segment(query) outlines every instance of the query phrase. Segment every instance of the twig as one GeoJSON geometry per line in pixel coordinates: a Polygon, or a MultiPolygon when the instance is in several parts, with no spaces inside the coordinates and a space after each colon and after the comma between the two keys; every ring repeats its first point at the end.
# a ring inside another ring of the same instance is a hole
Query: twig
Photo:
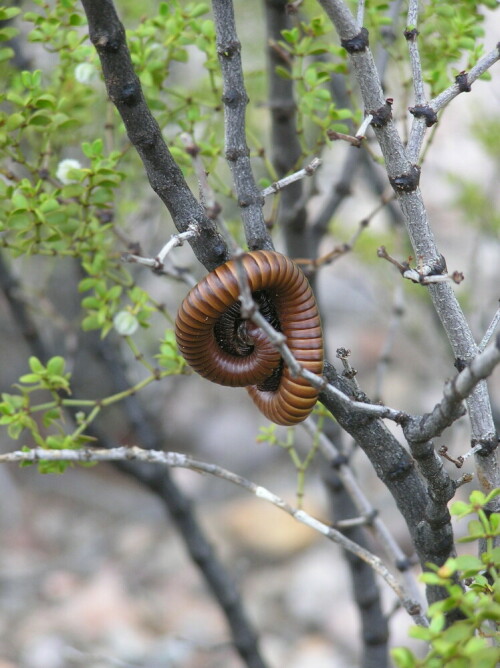
{"type": "MultiPolygon", "coordinates": [[[[466,92],[470,92],[472,84],[483,74],[495,64],[500,58],[500,42],[496,47],[482,57],[472,69],[468,73],[464,72],[460,73],[456,78],[454,83],[444,91],[430,101],[428,107],[436,114],[452,101],[456,97],[460,94],[466,92]]],[[[412,158],[416,162],[420,153],[426,129],[425,123],[414,123],[408,143],[408,153],[412,158]]]]}
{"type": "Polygon", "coordinates": [[[184,132],[179,136],[184,145],[188,154],[191,158],[198,181],[200,200],[208,217],[217,221],[221,208],[216,200],[214,192],[208,181],[208,176],[200,156],[200,148],[189,133],[184,132]]]}
{"type": "Polygon", "coordinates": [[[182,453],[146,450],[133,446],[131,447],[119,447],[111,449],[50,450],[37,448],[29,451],[17,451],[0,455],[0,462],[19,462],[62,461],[81,463],[109,461],[139,461],[174,468],[182,468],[213,476],[232,483],[279,508],[297,520],[353,553],[372,567],[386,582],[396,594],[409,614],[423,622],[419,603],[408,598],[397,581],[380,559],[365,549],[358,546],[340,533],[304,511],[295,508],[269,490],[241,476],[219,466],[198,460],[182,453]]]}
{"type": "Polygon", "coordinates": [[[360,140],[364,138],[367,130],[369,126],[373,120],[373,115],[369,113],[365,117],[362,123],[355,134],[356,139],[360,140]]]}
{"type": "Polygon", "coordinates": [[[313,386],[328,396],[333,396],[347,406],[374,417],[389,419],[399,423],[406,419],[402,412],[386,406],[365,403],[351,400],[347,395],[328,383],[324,377],[315,374],[303,368],[293,355],[286,343],[286,337],[275,329],[260,312],[258,306],[253,299],[242,262],[239,261],[240,257],[235,255],[238,282],[240,293],[239,297],[241,304],[241,314],[243,318],[251,320],[264,331],[270,341],[276,348],[293,375],[303,377],[313,386]]]}
{"type": "Polygon", "coordinates": [[[164,268],[164,261],[169,252],[174,248],[183,245],[185,240],[193,239],[197,236],[199,232],[195,224],[190,225],[186,231],[181,233],[172,235],[170,239],[162,248],[155,258],[147,258],[128,252],[123,253],[121,257],[122,261],[132,263],[136,263],[151,267],[155,271],[163,272],[164,268]]]}
{"type": "Polygon", "coordinates": [[[343,377],[347,379],[351,384],[354,393],[358,395],[362,392],[356,377],[358,372],[355,368],[352,367],[349,361],[349,358],[351,354],[351,350],[344,348],[338,348],[336,352],[336,356],[341,362],[344,368],[343,377]]]}
{"type": "Polygon", "coordinates": [[[212,5],[217,37],[217,50],[223,81],[223,91],[225,138],[225,155],[230,167],[245,229],[247,243],[250,250],[263,249],[273,249],[273,244],[265,224],[262,208],[263,198],[255,182],[251,166],[245,132],[245,110],[248,99],[244,84],[240,54],[241,46],[236,31],[232,0],[213,0],[212,5]]]}
{"type": "Polygon", "coordinates": [[[448,454],[448,449],[446,445],[441,445],[438,450],[438,454],[455,465],[458,468],[462,468],[464,463],[464,459],[462,455],[455,459],[448,454]]]}
{"type": "Polygon", "coordinates": [[[472,85],[476,80],[496,63],[500,58],[500,42],[495,48],[483,56],[471,70],[467,73],[462,73],[458,75],[455,83],[436,97],[430,103],[432,107],[436,112],[442,109],[452,100],[461,93],[469,91],[472,85]]]}
{"type": "Polygon", "coordinates": [[[405,31],[405,36],[407,40],[412,71],[415,101],[415,105],[423,106],[425,103],[425,96],[421,62],[417,41],[418,33],[417,27],[418,23],[419,4],[418,0],[410,0],[408,7],[407,22],[407,27],[405,31]]]}
{"type": "Polygon", "coordinates": [[[318,158],[314,158],[306,167],[291,174],[270,185],[261,192],[262,196],[265,197],[278,192],[291,184],[304,178],[312,176],[321,164],[321,160],[318,158]]]}
{"type": "MultiPolygon", "coordinates": [[[[358,240],[362,233],[368,226],[371,219],[375,213],[371,212],[368,217],[361,220],[356,231],[348,242],[337,245],[332,250],[316,259],[296,258],[293,260],[305,270],[309,276],[316,271],[321,267],[332,263],[353,250],[358,240]]],[[[376,212],[384,205],[380,205],[375,211],[376,212]]]]}
{"type": "MultiPolygon", "coordinates": [[[[418,22],[419,4],[418,0],[410,0],[408,8],[407,21],[407,27],[404,34],[407,41],[412,72],[415,102],[415,106],[409,110],[414,116],[412,129],[410,135],[416,135],[421,133],[423,138],[422,128],[429,127],[430,122],[437,122],[437,117],[435,111],[430,107],[426,103],[424,88],[422,68],[418,46],[418,22]]],[[[407,152],[409,160],[413,163],[417,163],[421,145],[417,143],[414,144],[409,142],[407,146],[407,152]]]]}
{"type": "Polygon", "coordinates": [[[478,352],[483,352],[490,340],[492,336],[500,321],[500,306],[496,312],[482,339],[478,347],[478,352]]]}
{"type": "Polygon", "coordinates": [[[328,130],[327,133],[328,138],[333,141],[344,141],[350,144],[354,147],[359,148],[361,145],[363,137],[354,136],[336,131],[332,130],[328,130]]]}
{"type": "Polygon", "coordinates": [[[451,381],[446,383],[443,394],[443,399],[434,407],[433,411],[420,417],[411,417],[404,420],[403,430],[407,439],[411,441],[417,441],[430,439],[441,434],[443,430],[464,413],[462,402],[472,391],[475,386],[482,380],[490,376],[494,369],[500,362],[500,334],[498,334],[495,343],[479,354],[451,381]]]}
{"type": "Polygon", "coordinates": [[[464,280],[464,276],[462,272],[455,271],[451,273],[447,273],[444,259],[436,263],[432,266],[422,264],[415,269],[411,268],[408,261],[400,262],[388,254],[386,247],[382,246],[377,249],[377,256],[388,261],[397,267],[403,277],[417,284],[426,285],[448,282],[459,284],[464,280]]]}
{"type": "MultiPolygon", "coordinates": [[[[363,151],[347,151],[340,177],[331,192],[319,213],[313,219],[310,226],[312,241],[311,256],[317,255],[317,247],[326,231],[328,223],[344,199],[351,194],[350,185],[360,164],[363,163],[368,173],[368,180],[374,191],[379,195],[386,186],[385,178],[381,188],[378,183],[376,167],[371,158],[363,151]]],[[[331,81],[332,94],[339,107],[349,107],[349,100],[343,78],[332,76],[331,81]]],[[[377,60],[377,69],[383,79],[388,63],[388,52],[380,45],[377,60]]],[[[394,26],[399,18],[401,0],[391,3],[389,13],[394,26]]],[[[393,218],[399,222],[400,214],[393,205],[388,208],[393,218]]],[[[382,199],[384,206],[393,199],[382,199]]],[[[359,146],[361,140],[356,140],[352,145],[359,146]]],[[[370,113],[366,118],[374,119],[370,113]]]]}
{"type": "Polygon", "coordinates": [[[359,30],[363,27],[364,19],[365,4],[365,0],[358,0],[357,12],[356,19],[356,24],[359,30]]]}

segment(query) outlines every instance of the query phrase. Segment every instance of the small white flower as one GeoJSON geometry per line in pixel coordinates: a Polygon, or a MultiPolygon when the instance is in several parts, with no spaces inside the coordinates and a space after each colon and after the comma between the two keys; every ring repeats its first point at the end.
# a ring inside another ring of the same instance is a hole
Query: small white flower
{"type": "Polygon", "coordinates": [[[115,316],[113,320],[114,327],[117,332],[122,336],[130,336],[134,334],[138,328],[139,324],[137,319],[134,315],[127,311],[119,311],[115,316]]]}
{"type": "Polygon", "coordinates": [[[76,80],[81,83],[86,84],[90,84],[98,79],[98,75],[97,71],[93,64],[87,63],[80,63],[75,67],[74,74],[76,80]]]}
{"type": "Polygon", "coordinates": [[[75,180],[68,177],[69,171],[73,169],[81,169],[82,166],[78,160],[72,159],[63,159],[58,165],[56,173],[56,177],[65,185],[76,182],[75,180]]]}

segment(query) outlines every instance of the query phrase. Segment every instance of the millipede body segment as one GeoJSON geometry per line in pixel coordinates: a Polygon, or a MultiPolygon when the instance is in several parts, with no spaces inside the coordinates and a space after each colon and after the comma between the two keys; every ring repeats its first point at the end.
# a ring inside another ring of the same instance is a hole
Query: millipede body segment
{"type": "MultiPolygon", "coordinates": [[[[319,393],[302,377],[293,377],[278,352],[261,329],[250,321],[241,319],[239,297],[240,292],[236,262],[232,260],[216,268],[198,283],[188,294],[181,305],[176,319],[175,330],[179,350],[191,367],[202,376],[218,384],[246,388],[256,405],[267,418],[280,425],[294,425],[304,420],[312,411],[319,393]]],[[[313,292],[305,275],[295,263],[283,255],[273,251],[253,251],[245,254],[241,260],[254,299],[265,318],[286,337],[286,342],[297,361],[312,373],[321,374],[323,362],[323,344],[320,318],[313,292]]]]}

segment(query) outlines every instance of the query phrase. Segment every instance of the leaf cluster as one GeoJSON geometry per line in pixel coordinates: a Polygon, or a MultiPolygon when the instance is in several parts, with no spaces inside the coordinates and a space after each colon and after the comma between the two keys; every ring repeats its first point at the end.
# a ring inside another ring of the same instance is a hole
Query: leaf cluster
{"type": "MultiPolygon", "coordinates": [[[[334,100],[331,85],[332,74],[347,74],[347,52],[328,38],[323,39],[327,34],[330,38],[332,29],[324,16],[317,16],[307,22],[301,21],[291,29],[282,31],[283,40],[278,45],[287,55],[290,67],[278,66],[276,71],[281,77],[295,81],[297,112],[297,130],[305,143],[303,136],[310,123],[322,132],[317,138],[318,147],[324,144],[326,129],[345,133],[349,132],[349,125],[345,123],[355,118],[355,114],[350,108],[339,108],[334,100]]],[[[304,150],[311,153],[311,147],[304,143],[304,150]]]]}
{"type": "Polygon", "coordinates": [[[431,605],[429,609],[429,628],[415,627],[410,630],[410,635],[427,643],[430,649],[425,658],[420,660],[407,648],[396,648],[392,653],[397,666],[404,668],[495,668],[500,660],[498,625],[500,621],[500,547],[494,547],[494,539],[500,536],[500,513],[487,513],[487,506],[500,493],[498,489],[486,495],[477,490],[471,493],[469,503],[458,501],[453,504],[450,512],[458,518],[474,516],[468,523],[468,534],[459,540],[464,543],[480,541],[485,547],[479,558],[469,554],[448,559],[442,567],[429,564],[430,571],[423,574],[422,579],[426,584],[444,587],[449,596],[431,605]],[[446,627],[446,616],[452,611],[459,612],[461,619],[446,627]]]}
{"type": "Polygon", "coordinates": [[[430,84],[432,97],[441,92],[453,82],[453,78],[462,70],[469,70],[485,52],[482,40],[484,36],[484,9],[494,10],[498,8],[497,0],[458,0],[454,2],[442,2],[442,0],[431,0],[424,4],[418,29],[420,34],[419,45],[425,81],[430,84]]]}

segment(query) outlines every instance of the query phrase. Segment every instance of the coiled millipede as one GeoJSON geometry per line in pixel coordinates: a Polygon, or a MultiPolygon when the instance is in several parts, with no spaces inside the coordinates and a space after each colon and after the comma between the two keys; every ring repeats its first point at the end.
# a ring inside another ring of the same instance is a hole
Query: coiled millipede
{"type": "MultiPolygon", "coordinates": [[[[239,298],[240,291],[236,261],[231,260],[213,270],[189,292],[179,309],[175,325],[176,339],[181,353],[192,368],[202,376],[218,384],[236,387],[245,387],[256,405],[267,418],[280,425],[293,425],[302,421],[311,413],[319,393],[303,377],[293,377],[276,349],[262,330],[251,321],[241,319],[239,298]]],[[[312,373],[321,374],[323,362],[323,347],[320,317],[313,292],[305,275],[295,263],[283,255],[273,251],[253,251],[245,254],[240,258],[254,300],[265,318],[286,337],[286,342],[297,361],[312,373]]]]}

